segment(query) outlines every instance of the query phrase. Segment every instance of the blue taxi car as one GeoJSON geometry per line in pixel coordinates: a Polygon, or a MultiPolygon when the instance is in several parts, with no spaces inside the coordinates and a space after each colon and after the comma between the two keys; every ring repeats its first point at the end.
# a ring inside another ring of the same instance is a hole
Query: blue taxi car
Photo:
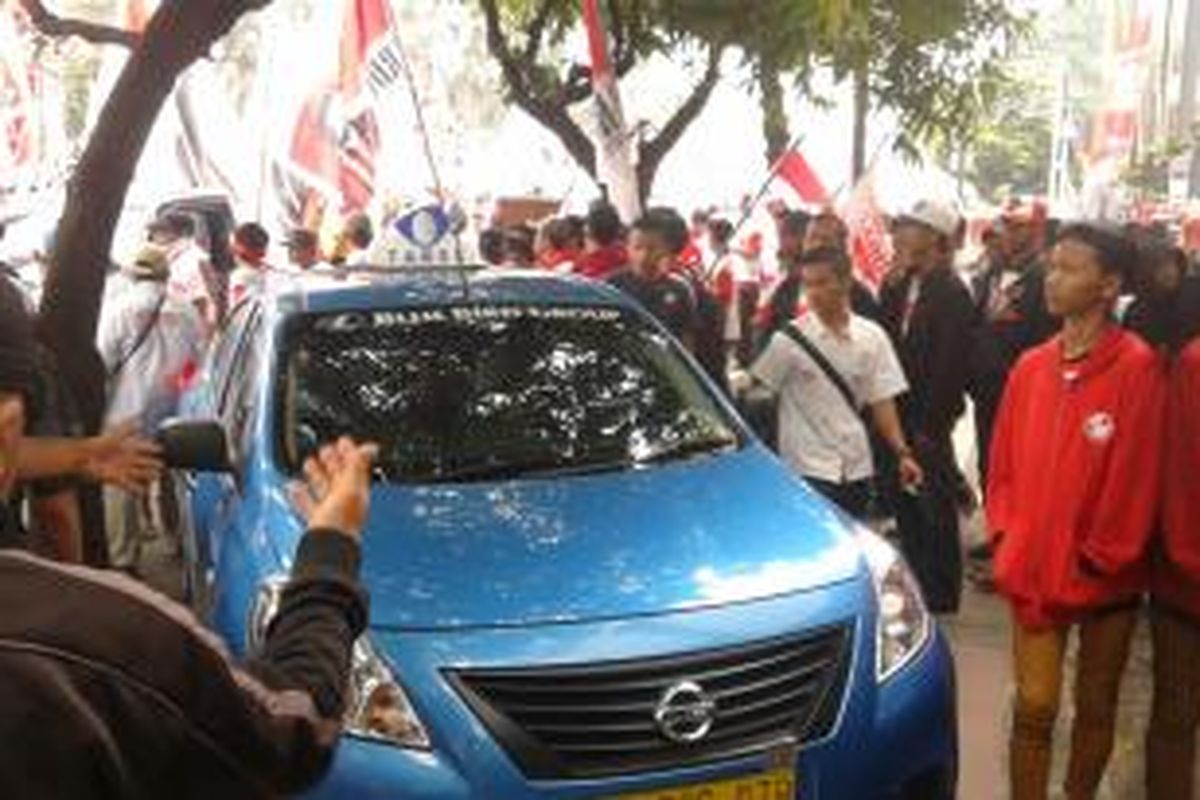
{"type": "Polygon", "coordinates": [[[201,383],[167,437],[211,446],[180,473],[188,595],[196,609],[238,654],[254,650],[269,622],[303,526],[287,497],[299,464],[321,443],[345,433],[381,444],[370,524],[364,536],[364,580],[372,598],[370,628],[356,647],[344,736],[330,771],[312,798],[636,798],[648,800],[942,800],[955,796],[957,753],[953,662],[904,562],[887,543],[833,510],[761,445],[678,345],[642,310],[608,287],[568,277],[464,270],[422,271],[327,286],[280,285],[235,310],[212,351],[201,383]]]}

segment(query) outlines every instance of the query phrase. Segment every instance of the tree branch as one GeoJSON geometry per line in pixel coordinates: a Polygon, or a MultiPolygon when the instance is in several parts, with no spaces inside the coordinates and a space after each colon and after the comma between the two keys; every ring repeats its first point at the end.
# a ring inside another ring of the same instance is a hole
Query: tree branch
{"type": "Polygon", "coordinates": [[[49,11],[41,0],[19,0],[20,4],[28,15],[34,27],[44,35],[55,38],[66,38],[74,36],[94,44],[112,44],[119,45],[133,49],[139,44],[141,37],[138,33],[114,27],[81,20],[61,17],[49,11]]]}
{"type": "Polygon", "coordinates": [[[625,76],[637,64],[638,50],[638,42],[641,31],[642,13],[643,15],[641,0],[631,0],[629,14],[623,14],[619,9],[617,0],[611,0],[614,34],[613,65],[615,74],[620,78],[625,76]]]}
{"type": "Polygon", "coordinates": [[[480,0],[485,19],[489,52],[499,63],[512,100],[515,104],[556,135],[572,157],[585,171],[594,176],[596,168],[596,158],[595,147],[586,134],[567,113],[565,105],[537,93],[532,81],[528,80],[528,71],[533,65],[518,60],[514,55],[503,32],[497,0],[480,0]]]}
{"type": "Polygon", "coordinates": [[[713,45],[710,49],[704,77],[693,89],[691,93],[654,138],[641,144],[637,168],[639,181],[646,196],[660,162],[704,109],[720,77],[720,63],[724,50],[723,46],[713,45]]]}
{"type": "Polygon", "coordinates": [[[527,40],[523,60],[527,65],[536,63],[545,30],[547,26],[555,0],[543,0],[527,30],[527,40]]]}

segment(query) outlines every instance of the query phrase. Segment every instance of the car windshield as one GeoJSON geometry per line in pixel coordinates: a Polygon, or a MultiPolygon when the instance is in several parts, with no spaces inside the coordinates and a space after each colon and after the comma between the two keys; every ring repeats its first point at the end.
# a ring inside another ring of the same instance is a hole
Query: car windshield
{"type": "Polygon", "coordinates": [[[407,483],[464,482],[626,469],[726,451],[742,444],[738,428],[666,337],[634,314],[608,307],[491,305],[303,316],[294,318],[287,333],[281,435],[285,463],[293,472],[317,444],[344,435],[380,444],[379,473],[384,480],[407,483]]]}

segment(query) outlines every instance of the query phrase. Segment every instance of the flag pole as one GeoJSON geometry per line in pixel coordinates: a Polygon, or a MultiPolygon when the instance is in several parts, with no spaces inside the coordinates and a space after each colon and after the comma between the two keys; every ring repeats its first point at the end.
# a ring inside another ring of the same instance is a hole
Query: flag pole
{"type": "Polygon", "coordinates": [[[401,67],[404,73],[407,87],[413,107],[422,141],[424,154],[434,182],[439,204],[446,203],[445,192],[434,154],[428,127],[421,103],[407,51],[400,33],[398,23],[392,28],[400,58],[401,67]]]}
{"type": "Polygon", "coordinates": [[[733,236],[737,235],[753,215],[754,210],[767,194],[771,184],[777,176],[787,154],[799,148],[805,138],[805,133],[799,133],[792,140],[770,168],[769,172],[748,206],[743,211],[740,219],[734,227],[733,236]]]}

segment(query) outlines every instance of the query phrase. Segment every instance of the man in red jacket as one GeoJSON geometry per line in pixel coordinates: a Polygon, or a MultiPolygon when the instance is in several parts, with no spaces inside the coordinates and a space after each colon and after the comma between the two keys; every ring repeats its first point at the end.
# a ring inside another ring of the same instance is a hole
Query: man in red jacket
{"type": "Polygon", "coordinates": [[[1047,797],[1053,729],[1059,706],[1065,649],[1071,628],[1079,628],[1080,648],[1075,693],[1076,712],[1066,786],[1067,800],[1093,799],[1111,753],[1119,685],[1148,577],[1147,548],[1158,504],[1166,377],[1159,357],[1138,338],[1114,325],[1112,314],[1125,274],[1137,253],[1120,231],[1084,223],[1064,229],[1053,252],[1045,282],[1047,306],[1064,323],[1061,334],[1021,356],[1006,388],[993,438],[987,493],[987,519],[995,554],[996,587],[1012,603],[1016,696],[1010,746],[1010,776],[1013,800],[1043,800],[1047,797]]]}
{"type": "Polygon", "coordinates": [[[1180,301],[1182,314],[1178,318],[1181,347],[1171,369],[1167,423],[1170,434],[1166,447],[1162,536],[1152,575],[1153,606],[1151,620],[1154,649],[1154,700],[1147,742],[1146,788],[1148,800],[1191,800],[1195,792],[1193,784],[1196,730],[1200,720],[1200,577],[1200,355],[1200,292],[1194,284],[1180,301]]]}

